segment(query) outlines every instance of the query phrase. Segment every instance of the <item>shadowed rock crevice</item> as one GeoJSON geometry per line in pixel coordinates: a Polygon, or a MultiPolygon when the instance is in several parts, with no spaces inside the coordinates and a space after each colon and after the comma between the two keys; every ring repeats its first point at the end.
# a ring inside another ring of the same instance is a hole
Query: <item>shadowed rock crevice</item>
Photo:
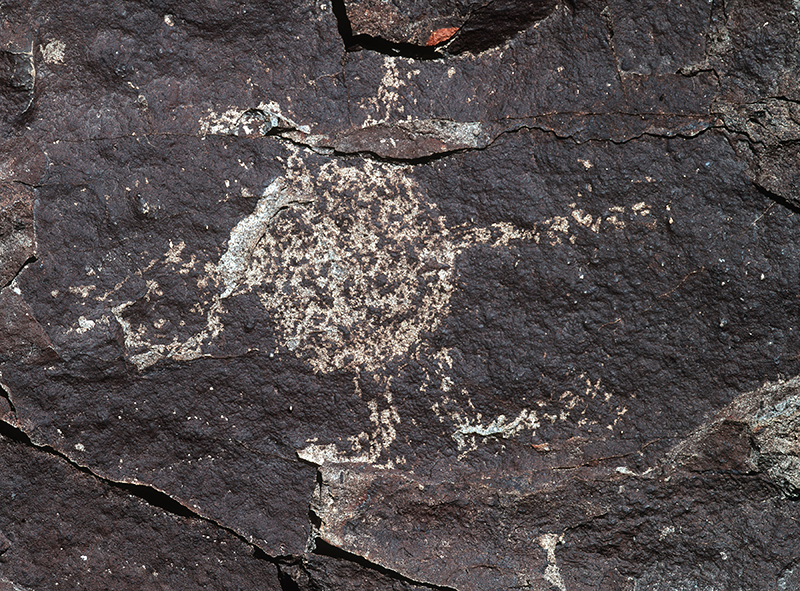
{"type": "Polygon", "coordinates": [[[371,562],[364,558],[318,540],[314,552],[294,560],[277,563],[283,591],[313,591],[319,589],[331,589],[330,585],[338,578],[349,579],[352,589],[372,589],[376,591],[423,591],[428,590],[457,591],[451,587],[434,585],[415,581],[396,572],[371,562]]]}
{"type": "Polygon", "coordinates": [[[404,57],[420,60],[431,60],[442,59],[444,56],[432,47],[428,47],[412,44],[414,43],[395,42],[376,36],[363,33],[354,34],[347,12],[345,0],[331,0],[333,12],[337,19],[338,29],[347,52],[369,50],[391,56],[404,57]]]}
{"type": "MultiPolygon", "coordinates": [[[[40,445],[33,442],[27,434],[21,429],[4,420],[0,420],[0,435],[14,442],[60,459],[79,472],[89,476],[104,484],[125,492],[144,501],[149,505],[165,512],[182,518],[198,520],[214,525],[231,534],[252,548],[254,557],[274,562],[274,558],[268,555],[256,545],[248,541],[245,537],[231,529],[213,520],[200,515],[163,492],[146,485],[115,481],[96,474],[87,467],[79,465],[65,454],[48,445],[40,445]]],[[[0,394],[11,402],[5,391],[0,388],[0,394]]]]}
{"type": "Polygon", "coordinates": [[[7,402],[10,410],[12,413],[16,412],[16,409],[8,391],[0,383],[0,397],[4,398],[7,402]]]}
{"type": "Polygon", "coordinates": [[[38,260],[34,255],[25,260],[16,272],[13,277],[10,278],[5,285],[0,285],[0,290],[9,287],[20,274],[27,266],[33,264],[38,260]]]}
{"type": "Polygon", "coordinates": [[[472,12],[466,21],[446,47],[447,52],[455,55],[467,52],[478,53],[501,45],[522,31],[550,15],[558,5],[558,0],[536,0],[525,2],[514,0],[493,0],[472,12]]]}
{"type": "Polygon", "coordinates": [[[398,56],[421,60],[435,60],[468,52],[479,53],[501,45],[522,31],[551,14],[558,5],[557,0],[536,0],[528,3],[515,0],[502,0],[454,2],[440,1],[422,9],[417,2],[378,2],[371,0],[332,0],[332,7],[338,23],[338,29],[347,51],[369,50],[392,56],[398,56]]]}
{"type": "Polygon", "coordinates": [[[458,591],[452,587],[433,585],[433,584],[416,581],[396,572],[369,561],[365,558],[348,552],[318,539],[315,543],[315,554],[353,563],[367,569],[369,569],[395,580],[400,581],[418,586],[422,589],[433,589],[441,591],[458,591]]]}
{"type": "MultiPolygon", "coordinates": [[[[32,442],[29,436],[22,430],[8,422],[0,420],[0,435],[20,444],[33,448],[41,452],[57,457],[66,462],[72,467],[82,473],[93,477],[104,483],[115,487],[141,499],[151,505],[174,515],[187,518],[200,519],[205,519],[160,491],[148,486],[112,481],[96,474],[89,469],[78,464],[64,454],[47,445],[38,445],[32,442]]],[[[0,394],[9,399],[4,390],[0,394]]]]}
{"type": "MultiPolygon", "coordinates": [[[[305,589],[299,586],[297,581],[302,569],[301,562],[294,558],[270,556],[236,532],[191,510],[166,494],[150,486],[114,481],[96,474],[89,469],[76,463],[63,453],[47,445],[36,445],[23,430],[4,420],[0,420],[0,436],[16,443],[55,457],[64,462],[77,471],[93,478],[100,482],[138,498],[153,507],[175,516],[190,519],[204,521],[222,529],[236,537],[251,547],[254,558],[276,564],[282,588],[287,591],[305,589]]],[[[361,557],[331,545],[322,540],[315,540],[313,551],[316,555],[350,563],[376,575],[421,589],[431,589],[443,591],[457,591],[451,587],[434,585],[415,581],[361,557]]],[[[12,409],[15,410],[6,390],[0,387],[0,396],[7,399],[12,409]]],[[[319,525],[319,518],[311,511],[308,517],[319,525]]]]}
{"type": "Polygon", "coordinates": [[[783,196],[773,192],[757,183],[753,183],[757,191],[777,204],[796,214],[800,214],[800,205],[793,200],[790,200],[783,196]]]}

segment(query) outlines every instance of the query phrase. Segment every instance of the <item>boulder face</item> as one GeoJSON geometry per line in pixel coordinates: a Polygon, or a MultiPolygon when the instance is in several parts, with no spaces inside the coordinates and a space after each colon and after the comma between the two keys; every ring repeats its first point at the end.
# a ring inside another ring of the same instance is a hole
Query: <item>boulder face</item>
{"type": "Polygon", "coordinates": [[[800,17],[792,1],[593,2],[344,0],[63,3],[10,0],[0,6],[0,590],[69,588],[354,590],[761,590],[800,588],[800,557],[795,540],[800,513],[800,342],[798,146],[800,142],[800,17]]]}

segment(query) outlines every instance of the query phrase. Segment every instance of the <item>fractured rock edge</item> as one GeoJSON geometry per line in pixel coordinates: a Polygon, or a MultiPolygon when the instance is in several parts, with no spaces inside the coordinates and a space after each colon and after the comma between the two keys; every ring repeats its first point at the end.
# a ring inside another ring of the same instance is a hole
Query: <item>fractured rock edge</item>
{"type": "Polygon", "coordinates": [[[579,144],[591,141],[605,141],[622,144],[644,137],[694,137],[710,129],[729,129],[718,113],[680,115],[664,113],[646,114],[631,112],[607,112],[591,113],[555,112],[486,122],[443,119],[421,119],[378,123],[360,128],[342,130],[326,135],[312,133],[309,125],[300,125],[272,111],[263,105],[240,110],[233,117],[227,114],[215,122],[203,121],[198,136],[217,135],[254,138],[274,137],[328,156],[359,156],[385,162],[408,164],[423,164],[458,154],[487,149],[507,134],[534,130],[552,134],[559,139],[571,139],[579,144]],[[610,117],[621,117],[626,120],[621,130],[603,130],[610,117]],[[591,123],[602,129],[593,131],[591,123]],[[571,120],[576,118],[580,121],[576,126],[571,120]]]}
{"type": "Polygon", "coordinates": [[[29,588],[23,587],[5,578],[0,578],[0,591],[29,591],[29,588]]]}
{"type": "MultiPolygon", "coordinates": [[[[414,165],[422,165],[461,154],[489,149],[508,134],[537,131],[580,144],[591,142],[609,142],[620,145],[646,137],[667,138],[693,138],[714,130],[745,140],[754,156],[749,164],[750,179],[755,188],[773,201],[793,211],[800,209],[800,193],[786,189],[786,183],[777,183],[762,170],[770,154],[762,155],[764,145],[773,148],[794,144],[800,136],[800,129],[795,129],[789,116],[779,116],[776,126],[781,133],[773,132],[765,138],[753,135],[745,126],[737,110],[780,101],[782,97],[771,97],[748,105],[720,104],[709,114],[680,115],[613,112],[605,113],[551,113],[484,123],[474,121],[460,122],[447,119],[430,119],[380,123],[358,129],[345,130],[328,135],[312,134],[308,125],[301,125],[262,106],[242,110],[230,120],[216,124],[204,123],[196,137],[219,135],[234,137],[263,138],[271,137],[326,156],[343,157],[359,157],[380,162],[414,165]],[[611,116],[628,118],[622,129],[603,129],[611,116]],[[576,115],[580,119],[578,124],[567,125],[576,115]]],[[[94,138],[95,141],[120,138],[94,138]]],[[[787,105],[797,103],[786,98],[787,105]]]]}
{"type": "Polygon", "coordinates": [[[24,90],[27,95],[27,101],[24,106],[15,116],[24,116],[31,108],[34,101],[34,89],[36,78],[36,70],[34,56],[34,47],[33,34],[29,32],[22,35],[13,35],[9,38],[0,40],[0,52],[11,56],[14,62],[15,70],[12,80],[16,88],[24,90]],[[26,37],[26,43],[21,42],[20,37],[26,37]]]}
{"type": "Polygon", "coordinates": [[[694,471],[704,471],[722,468],[733,472],[748,473],[762,472],[789,498],[800,499],[800,443],[795,436],[800,430],[800,376],[784,382],[769,383],[757,390],[740,395],[710,420],[696,429],[666,455],[669,462],[677,466],[685,466],[694,471]],[[736,462],[720,466],[718,457],[714,452],[722,449],[733,452],[736,462]]]}
{"type": "MultiPolygon", "coordinates": [[[[717,102],[709,113],[685,114],[621,112],[593,113],[555,112],[487,122],[440,119],[423,119],[378,123],[355,129],[344,129],[325,135],[312,133],[310,126],[299,124],[273,111],[266,105],[230,112],[216,123],[203,122],[198,136],[219,135],[254,138],[274,137],[327,156],[360,157],[383,162],[410,164],[424,164],[459,154],[488,149],[507,134],[533,130],[552,134],[559,139],[570,139],[579,144],[595,141],[606,141],[620,145],[643,137],[692,138],[711,130],[719,130],[745,140],[752,153],[748,166],[753,185],[783,206],[800,207],[800,195],[790,177],[792,173],[791,163],[798,150],[795,146],[800,138],[800,127],[795,122],[799,112],[798,102],[784,97],[775,96],[744,104],[717,102]],[[760,109],[767,111],[769,120],[763,131],[750,125],[751,112],[760,109]]],[[[675,73],[687,77],[708,73],[720,79],[714,68],[675,73]]]]}
{"type": "MultiPolygon", "coordinates": [[[[274,562],[281,557],[272,557],[246,536],[210,518],[203,516],[162,491],[150,485],[133,482],[116,481],[105,477],[78,463],[62,452],[48,445],[39,444],[33,441],[27,433],[12,421],[8,421],[8,414],[0,420],[0,435],[16,443],[27,446],[49,455],[59,458],[78,471],[94,478],[104,484],[124,491],[144,501],[148,504],[173,515],[200,520],[211,524],[230,534],[252,548],[254,557],[268,560],[274,562]]],[[[9,404],[14,413],[14,406],[8,391],[3,389],[2,396],[9,404]]]]}
{"type": "MultiPolygon", "coordinates": [[[[623,466],[604,472],[649,480],[670,478],[672,474],[713,473],[743,476],[763,475],[774,487],[775,492],[789,499],[800,499],[800,445],[795,436],[800,428],[800,376],[788,380],[765,384],[760,388],[740,395],[708,421],[694,430],[664,454],[657,464],[639,475],[623,466]]],[[[370,541],[370,525],[364,532],[350,531],[352,523],[369,523],[373,515],[367,505],[374,481],[385,480],[384,489],[394,491],[435,489],[437,483],[392,468],[379,468],[357,463],[335,462],[318,464],[317,484],[311,502],[313,525],[307,551],[312,552],[321,547],[330,556],[331,547],[346,555],[359,557],[364,562],[399,574],[406,580],[443,589],[459,589],[444,584],[449,578],[444,572],[444,579],[435,580],[440,573],[435,559],[416,573],[404,572],[403,564],[415,568],[426,561],[418,555],[409,563],[386,556],[375,545],[383,542],[370,541]]],[[[548,557],[548,568],[541,577],[560,575],[548,557]]],[[[469,491],[481,485],[464,484],[465,498],[470,498],[469,491]]],[[[545,544],[553,541],[543,538],[557,534],[543,534],[541,546],[551,554],[545,544]]],[[[598,478],[604,469],[589,470],[598,478]]],[[[437,531],[428,531],[427,536],[437,537],[437,531]]],[[[383,511],[382,501],[377,500],[378,510],[383,511]]],[[[392,500],[385,510],[391,511],[392,500]]]]}
{"type": "MultiPolygon", "coordinates": [[[[9,419],[9,412],[0,418],[0,436],[18,444],[26,446],[64,461],[72,468],[106,485],[123,491],[142,500],[151,506],[180,517],[195,519],[208,523],[228,533],[252,549],[254,558],[265,560],[279,567],[295,564],[303,557],[294,555],[274,556],[269,554],[247,535],[199,513],[162,491],[151,485],[134,482],[119,481],[107,478],[80,464],[64,453],[48,445],[34,442],[25,431],[9,419]]],[[[388,577],[424,587],[446,591],[457,591],[452,588],[414,580],[376,563],[372,563],[357,555],[344,552],[332,546],[327,550],[321,545],[316,550],[317,554],[348,561],[379,572],[388,577]]],[[[26,591],[28,590],[4,579],[0,579],[0,591],[26,591]]],[[[12,413],[16,411],[13,401],[8,391],[0,383],[0,399],[6,401],[12,413]]]]}
{"type": "MultiPolygon", "coordinates": [[[[369,10],[353,17],[367,17],[359,34],[353,31],[353,22],[365,19],[351,18],[348,8],[357,8],[345,0],[332,0],[332,7],[346,51],[369,50],[392,56],[400,56],[420,60],[437,60],[465,53],[478,54],[502,45],[534,24],[548,17],[561,6],[572,11],[576,10],[574,0],[563,2],[556,0],[538,0],[526,3],[521,8],[509,0],[490,0],[486,2],[476,2],[465,16],[441,15],[430,20],[422,19],[429,24],[428,34],[420,37],[421,29],[404,38],[400,31],[383,28],[375,23],[369,24],[369,10]]],[[[418,29],[422,23],[410,23],[396,11],[386,6],[386,12],[376,15],[379,22],[392,22],[395,16],[406,24],[396,23],[401,29],[418,29]]]]}

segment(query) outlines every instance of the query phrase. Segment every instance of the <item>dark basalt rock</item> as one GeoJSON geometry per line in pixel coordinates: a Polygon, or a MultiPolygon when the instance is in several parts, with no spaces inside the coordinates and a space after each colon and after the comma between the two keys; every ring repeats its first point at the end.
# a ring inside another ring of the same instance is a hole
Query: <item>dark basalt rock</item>
{"type": "Polygon", "coordinates": [[[129,0],[91,3],[3,2],[0,39],[0,588],[195,588],[543,590],[790,589],[797,586],[798,452],[798,215],[797,170],[800,28],[792,2],[544,2],[200,1],[177,5],[129,0]]]}
{"type": "Polygon", "coordinates": [[[11,282],[26,262],[33,257],[36,251],[34,221],[34,192],[28,187],[13,183],[0,183],[0,230],[0,275],[0,286],[5,287],[11,282]]]}
{"type": "Polygon", "coordinates": [[[350,50],[369,49],[393,55],[403,55],[420,59],[440,59],[444,54],[426,49],[442,45],[447,54],[455,55],[467,52],[478,53],[501,45],[509,39],[551,14],[558,4],[555,0],[520,1],[516,0],[449,0],[429,2],[414,0],[407,1],[399,0],[334,0],[333,6],[346,47],[350,50]]]}
{"type": "Polygon", "coordinates": [[[0,488],[4,501],[0,509],[0,523],[4,533],[0,535],[0,590],[5,584],[9,590],[71,587],[129,589],[197,588],[233,589],[252,588],[280,590],[275,566],[268,561],[255,557],[250,546],[216,524],[172,514],[82,472],[62,459],[0,437],[0,468],[4,475],[0,488]]]}
{"type": "Polygon", "coordinates": [[[519,32],[524,30],[549,15],[556,8],[557,0],[535,0],[521,3],[517,0],[493,0],[480,6],[471,12],[469,16],[455,35],[452,42],[446,47],[449,53],[457,54],[469,51],[475,53],[499,46],[519,32]]]}
{"type": "Polygon", "coordinates": [[[26,29],[16,30],[5,21],[0,32],[0,88],[2,92],[0,96],[0,122],[4,123],[8,122],[17,121],[31,108],[34,98],[34,87],[36,74],[33,51],[33,35],[31,31],[26,29]]]}
{"type": "Polygon", "coordinates": [[[433,34],[440,29],[457,29],[462,26],[472,12],[480,8],[484,3],[478,0],[442,0],[430,2],[417,0],[388,2],[380,0],[343,0],[347,18],[354,36],[364,35],[395,43],[406,43],[421,46],[434,45],[430,42],[433,34]]]}

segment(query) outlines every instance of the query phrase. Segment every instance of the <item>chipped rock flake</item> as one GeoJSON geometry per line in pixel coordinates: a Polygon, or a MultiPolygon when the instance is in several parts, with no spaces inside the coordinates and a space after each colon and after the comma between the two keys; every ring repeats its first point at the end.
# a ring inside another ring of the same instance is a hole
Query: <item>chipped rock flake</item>
{"type": "Polygon", "coordinates": [[[280,135],[286,138],[321,151],[332,150],[346,154],[371,153],[383,158],[390,158],[400,160],[411,160],[455,151],[485,147],[491,141],[480,122],[463,122],[441,119],[409,119],[404,121],[371,123],[359,128],[338,130],[329,136],[317,135],[305,135],[298,132],[285,132],[280,135]]]}

